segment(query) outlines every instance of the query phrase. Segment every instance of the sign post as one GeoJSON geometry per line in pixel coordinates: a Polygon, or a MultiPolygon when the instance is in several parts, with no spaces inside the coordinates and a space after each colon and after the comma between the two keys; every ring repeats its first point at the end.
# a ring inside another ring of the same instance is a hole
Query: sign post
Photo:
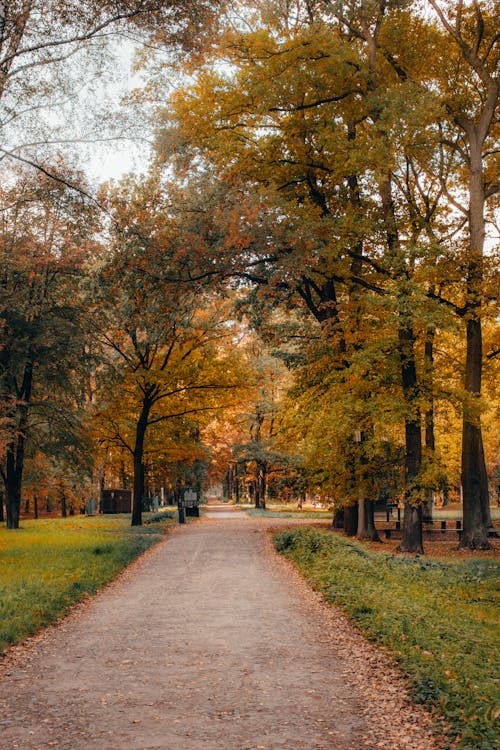
{"type": "Polygon", "coordinates": [[[180,499],[178,505],[179,523],[185,523],[185,516],[199,516],[199,507],[198,509],[199,502],[197,489],[191,488],[182,488],[180,495],[180,499]]]}

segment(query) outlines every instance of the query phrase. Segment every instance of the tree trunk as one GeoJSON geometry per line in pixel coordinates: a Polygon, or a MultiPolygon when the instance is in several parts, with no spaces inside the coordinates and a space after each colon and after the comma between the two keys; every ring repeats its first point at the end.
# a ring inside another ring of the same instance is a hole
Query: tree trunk
{"type": "Polygon", "coordinates": [[[420,412],[415,406],[418,387],[417,375],[414,351],[415,343],[415,338],[412,325],[408,323],[400,328],[399,335],[399,341],[403,392],[409,413],[415,412],[415,416],[405,416],[405,507],[401,551],[414,553],[423,554],[422,521],[422,509],[416,507],[420,501],[417,482],[422,460],[422,442],[420,412]],[[410,501],[410,492],[413,497],[410,501]]]}
{"type": "MultiPolygon", "coordinates": [[[[468,397],[464,404],[462,438],[463,531],[461,539],[461,547],[486,549],[490,547],[487,534],[490,515],[488,485],[482,440],[479,401],[481,394],[482,362],[482,336],[481,325],[484,285],[483,262],[485,231],[485,210],[486,200],[484,163],[486,141],[494,125],[500,91],[500,86],[494,61],[487,54],[482,57],[479,52],[480,45],[484,40],[484,20],[480,3],[475,3],[473,28],[468,28],[465,37],[476,38],[476,46],[469,46],[462,32],[469,23],[468,16],[457,13],[453,31],[442,16],[441,21],[451,35],[451,40],[465,62],[474,73],[478,87],[480,105],[475,110],[467,110],[464,104],[446,103],[465,145],[460,147],[461,154],[468,149],[468,158],[463,159],[464,167],[468,168],[469,190],[469,204],[466,212],[469,224],[469,242],[467,264],[466,304],[465,309],[466,337],[465,390],[468,397]]],[[[490,49],[493,49],[494,37],[491,37],[490,49]]]]}
{"type": "Polygon", "coordinates": [[[332,522],[333,528],[338,529],[344,529],[344,508],[339,508],[334,511],[332,522]]]}
{"type": "Polygon", "coordinates": [[[379,542],[380,538],[375,527],[374,510],[374,505],[373,501],[360,498],[358,505],[358,521],[356,537],[359,539],[379,542]]]}
{"type": "Polygon", "coordinates": [[[21,507],[21,490],[22,468],[22,460],[18,467],[16,459],[18,454],[19,444],[24,442],[24,436],[18,435],[16,443],[10,446],[7,453],[6,464],[6,486],[5,509],[8,529],[19,529],[19,518],[21,507]]]}
{"type": "Polygon", "coordinates": [[[144,468],[142,459],[143,457],[143,449],[136,446],[133,458],[134,477],[133,490],[133,501],[131,526],[138,526],[142,525],[142,511],[144,492],[144,468]]]}
{"type": "MultiPolygon", "coordinates": [[[[388,256],[392,259],[393,266],[401,285],[397,302],[399,319],[398,336],[398,345],[401,368],[401,382],[406,409],[405,424],[405,478],[406,494],[405,509],[409,502],[409,493],[414,494],[413,503],[419,502],[415,484],[421,469],[422,453],[421,417],[418,402],[419,393],[415,355],[416,340],[413,323],[413,311],[410,273],[400,243],[394,203],[392,195],[391,174],[379,184],[379,193],[383,209],[388,256]]],[[[404,518],[401,551],[423,554],[422,535],[422,512],[405,512],[404,518]]]]}
{"type": "Polygon", "coordinates": [[[142,525],[142,514],[144,491],[144,465],[143,461],[144,455],[144,444],[146,432],[148,424],[148,419],[152,404],[149,399],[144,398],[140,415],[136,425],[136,436],[133,457],[134,478],[133,485],[133,501],[131,525],[134,526],[142,525]]]}
{"type": "Polygon", "coordinates": [[[18,433],[7,448],[6,463],[6,516],[8,529],[18,529],[20,512],[22,481],[24,466],[26,434],[28,426],[29,405],[31,396],[33,380],[33,362],[29,359],[24,368],[22,384],[19,393],[19,402],[17,408],[17,421],[18,433]]]}
{"type": "MultiPolygon", "coordinates": [[[[463,418],[462,453],[463,524],[460,546],[475,549],[487,549],[491,546],[488,540],[488,528],[490,522],[488,486],[479,414],[473,415],[466,406],[463,418]]],[[[482,349],[481,322],[477,319],[471,319],[467,323],[466,390],[477,402],[480,391],[481,383],[482,349]]]]}
{"type": "Polygon", "coordinates": [[[255,508],[266,509],[266,465],[261,461],[256,461],[256,468],[255,493],[254,497],[255,501],[255,508]]]}
{"type": "Polygon", "coordinates": [[[38,519],[38,497],[35,493],[33,500],[34,508],[34,519],[38,519]]]}
{"type": "Polygon", "coordinates": [[[410,552],[419,554],[423,554],[422,525],[422,506],[413,504],[405,500],[404,507],[403,540],[400,549],[404,552],[410,552]]]}
{"type": "MultiPolygon", "coordinates": [[[[460,543],[461,547],[473,549],[489,549],[491,545],[488,540],[489,512],[489,501],[486,471],[479,413],[470,413],[470,409],[465,408],[463,422],[462,461],[463,517],[463,530],[460,543]]],[[[481,324],[479,319],[470,319],[467,324],[466,389],[477,402],[481,387],[482,347],[481,324]]]]}
{"type": "Polygon", "coordinates": [[[66,497],[64,493],[63,493],[61,497],[61,516],[64,518],[68,517],[67,516],[67,510],[66,497]]]}
{"type": "Polygon", "coordinates": [[[358,502],[344,507],[344,531],[347,536],[355,536],[357,532],[358,522],[358,502]]]}
{"type": "Polygon", "coordinates": [[[463,531],[460,546],[475,549],[487,549],[491,546],[488,540],[487,532],[490,518],[488,485],[482,438],[479,405],[482,376],[482,340],[481,313],[483,282],[483,254],[485,230],[484,219],[484,180],[482,172],[482,161],[481,148],[474,129],[469,135],[470,155],[470,168],[469,189],[470,193],[469,214],[470,241],[467,286],[467,305],[469,313],[466,325],[466,344],[465,389],[470,398],[470,402],[465,404],[463,418],[462,447],[463,531]]]}
{"type": "MultiPolygon", "coordinates": [[[[425,344],[425,374],[428,406],[425,413],[425,444],[427,459],[434,460],[435,448],[434,417],[434,345],[435,329],[428,329],[425,344]]],[[[423,504],[423,522],[432,523],[433,519],[433,489],[430,487],[426,489],[426,498],[423,504]]]]}
{"type": "Polygon", "coordinates": [[[0,523],[3,523],[5,519],[4,514],[4,497],[3,492],[0,491],[0,523]]]}
{"type": "Polygon", "coordinates": [[[235,479],[234,490],[235,504],[239,504],[240,500],[240,486],[239,469],[239,465],[237,462],[235,465],[235,479]]]}
{"type": "Polygon", "coordinates": [[[20,500],[19,495],[13,494],[9,488],[6,494],[6,529],[19,529],[20,505],[20,500]]]}
{"type": "MultiPolygon", "coordinates": [[[[6,525],[7,529],[19,529],[19,524],[21,497],[21,476],[16,469],[16,445],[11,445],[8,450],[6,461],[6,525]]],[[[20,434],[18,441],[23,439],[20,434]]]]}

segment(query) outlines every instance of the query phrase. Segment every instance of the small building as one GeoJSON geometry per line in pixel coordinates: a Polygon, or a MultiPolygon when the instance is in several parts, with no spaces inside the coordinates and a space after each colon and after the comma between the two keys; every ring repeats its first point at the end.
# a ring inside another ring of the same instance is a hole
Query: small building
{"type": "Polygon", "coordinates": [[[101,494],[100,511],[102,514],[125,513],[130,513],[132,509],[132,491],[127,489],[103,489],[101,494]]]}

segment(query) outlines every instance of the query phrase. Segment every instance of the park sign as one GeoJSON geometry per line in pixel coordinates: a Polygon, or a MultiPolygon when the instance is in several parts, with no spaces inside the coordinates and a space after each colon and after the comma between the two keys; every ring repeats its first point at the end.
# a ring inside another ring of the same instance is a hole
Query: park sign
{"type": "Polygon", "coordinates": [[[199,503],[198,492],[195,488],[185,488],[181,490],[181,505],[185,508],[190,508],[197,507],[199,503]]]}
{"type": "Polygon", "coordinates": [[[198,491],[193,488],[183,488],[180,493],[180,498],[178,503],[179,523],[185,523],[185,516],[190,516],[199,517],[199,504],[198,491]]]}

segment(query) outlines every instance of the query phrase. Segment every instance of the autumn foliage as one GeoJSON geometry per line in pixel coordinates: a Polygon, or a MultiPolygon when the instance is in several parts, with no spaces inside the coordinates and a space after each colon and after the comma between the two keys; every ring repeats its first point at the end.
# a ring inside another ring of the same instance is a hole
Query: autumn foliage
{"type": "MultiPolygon", "coordinates": [[[[107,482],[134,488],[133,524],[140,524],[145,498],[162,491],[174,502],[182,485],[205,487],[221,480],[228,495],[265,508],[266,499],[315,497],[344,514],[345,531],[374,539],[374,503],[398,502],[404,510],[402,550],[422,553],[422,523],[432,515],[432,501],[463,497],[464,547],[488,547],[490,502],[498,484],[493,403],[497,370],[495,213],[498,190],[498,59],[494,7],[491,2],[304,2],[225,5],[133,2],[87,4],[86,35],[118,24],[131,26],[148,41],[136,59],[147,84],[131,98],[153,111],[154,157],[145,174],[102,186],[98,195],[67,164],[41,161],[39,153],[15,151],[25,165],[3,188],[2,252],[3,256],[0,440],[8,508],[20,507],[23,467],[37,456],[64,466],[85,495],[107,482]],[[181,59],[172,54],[172,43],[190,50],[181,59]]],[[[82,43],[69,19],[71,3],[61,4],[58,20],[62,46],[75,52],[82,43]]],[[[56,38],[34,46],[30,63],[39,71],[55,64],[56,38]]],[[[17,84],[5,70],[5,107],[17,84]]]]}

